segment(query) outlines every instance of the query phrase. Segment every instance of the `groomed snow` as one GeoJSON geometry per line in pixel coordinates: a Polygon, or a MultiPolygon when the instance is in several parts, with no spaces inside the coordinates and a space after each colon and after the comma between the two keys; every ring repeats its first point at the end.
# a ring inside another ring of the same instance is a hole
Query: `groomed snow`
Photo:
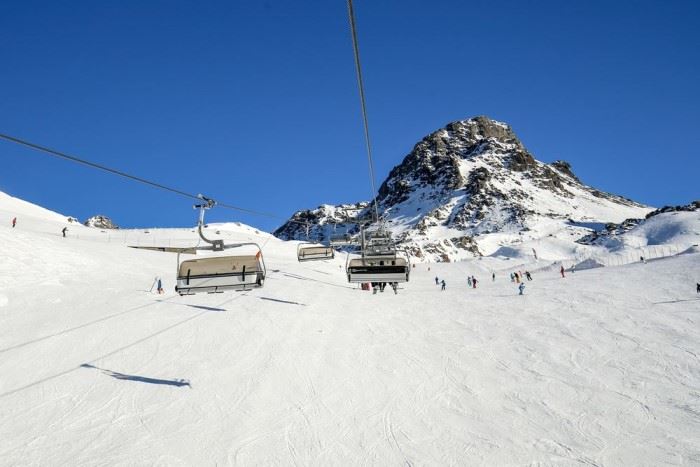
{"type": "Polygon", "coordinates": [[[516,267],[524,271],[533,265],[495,258],[447,264],[418,264],[397,296],[388,291],[375,295],[355,289],[344,281],[342,257],[330,262],[296,263],[296,246],[238,224],[210,225],[209,233],[232,241],[257,240],[263,247],[269,275],[265,287],[251,292],[179,297],[174,293],[175,255],[127,248],[126,244],[174,246],[197,242],[193,229],[159,229],[107,232],[81,227],[60,238],[65,217],[0,203],[0,210],[17,211],[18,227],[12,230],[8,212],[0,223],[0,460],[1,465],[531,465],[696,465],[700,463],[700,298],[694,286],[700,279],[700,254],[691,254],[640,264],[581,271],[562,279],[556,269],[538,271],[521,297],[506,275],[516,267]],[[148,292],[156,275],[164,277],[165,296],[148,292]],[[477,290],[466,288],[466,275],[480,279],[477,290]],[[447,291],[439,291],[434,276],[446,279],[447,291]]]}

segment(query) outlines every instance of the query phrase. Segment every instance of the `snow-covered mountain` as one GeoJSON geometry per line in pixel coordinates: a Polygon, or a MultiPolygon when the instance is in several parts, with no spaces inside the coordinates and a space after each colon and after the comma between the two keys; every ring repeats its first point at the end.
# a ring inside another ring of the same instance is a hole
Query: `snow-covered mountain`
{"type": "MultiPolygon", "coordinates": [[[[493,253],[501,246],[528,232],[530,237],[565,235],[568,241],[573,241],[591,232],[591,226],[633,218],[642,218],[652,209],[634,201],[587,186],[578,179],[567,162],[559,161],[548,164],[535,159],[508,125],[482,116],[452,123],[424,137],[382,183],[377,198],[384,219],[397,240],[415,256],[430,260],[447,261],[474,255],[493,253]]],[[[322,241],[331,233],[358,232],[360,223],[371,217],[369,202],[337,206],[323,205],[314,210],[300,211],[273,233],[283,239],[306,239],[306,229],[299,221],[311,224],[309,238],[322,241]]]]}

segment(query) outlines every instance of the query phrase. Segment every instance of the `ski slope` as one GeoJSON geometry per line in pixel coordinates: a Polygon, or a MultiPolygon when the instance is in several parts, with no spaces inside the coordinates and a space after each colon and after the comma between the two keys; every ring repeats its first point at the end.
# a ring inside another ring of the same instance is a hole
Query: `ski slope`
{"type": "Polygon", "coordinates": [[[61,237],[65,216],[24,207],[4,198],[0,230],[0,465],[662,465],[698,465],[700,461],[700,298],[694,286],[700,279],[700,253],[637,264],[583,271],[561,278],[555,269],[537,271],[522,297],[507,277],[514,267],[535,270],[536,266],[493,258],[448,264],[419,264],[396,296],[389,290],[376,295],[353,288],[343,278],[344,254],[330,262],[296,263],[296,245],[239,224],[210,225],[208,234],[234,241],[256,241],[263,246],[269,276],[264,288],[247,292],[179,297],[175,292],[175,254],[126,248],[126,244],[176,246],[198,242],[193,229],[157,229],[108,232],[77,226],[61,237]],[[148,292],[156,275],[164,278],[165,296],[148,292]],[[480,281],[477,289],[466,288],[466,276],[474,274],[480,281]],[[18,227],[12,230],[7,211],[18,211],[18,227]],[[444,293],[435,284],[435,275],[448,282],[444,293]]]}

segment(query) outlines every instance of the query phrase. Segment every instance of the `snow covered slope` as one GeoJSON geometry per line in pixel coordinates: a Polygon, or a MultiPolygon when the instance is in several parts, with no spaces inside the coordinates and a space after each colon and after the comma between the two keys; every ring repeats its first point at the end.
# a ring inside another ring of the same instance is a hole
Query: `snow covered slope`
{"type": "Polygon", "coordinates": [[[23,218],[38,219],[61,223],[67,223],[69,217],[44,208],[29,202],[11,196],[3,192],[0,192],[0,213],[3,225],[10,225],[11,220],[16,217],[18,218],[18,225],[23,225],[23,218]]]}
{"type": "MultiPolygon", "coordinates": [[[[641,218],[652,209],[628,199],[601,191],[584,184],[574,175],[569,164],[563,161],[547,164],[534,159],[508,125],[482,116],[467,120],[454,122],[424,138],[390,173],[380,188],[377,200],[390,228],[400,243],[418,257],[430,260],[452,261],[480,254],[491,254],[489,234],[514,234],[540,231],[542,223],[547,225],[549,235],[556,225],[555,231],[565,230],[566,236],[572,231],[569,222],[590,223],[620,222],[627,218],[641,218]]],[[[312,238],[322,240],[327,234],[327,225],[334,225],[336,229],[358,231],[358,223],[371,214],[366,203],[336,207],[325,205],[315,210],[297,212],[292,220],[313,223],[312,238]]],[[[274,233],[282,239],[303,239],[306,233],[303,224],[286,223],[274,233]]],[[[576,239],[590,232],[589,227],[576,229],[576,239]]]]}
{"type": "Polygon", "coordinates": [[[287,243],[237,223],[211,226],[208,233],[235,240],[253,239],[263,245],[269,276],[264,288],[249,292],[181,297],[174,294],[175,255],[127,248],[124,244],[170,245],[196,242],[193,229],[150,229],[101,233],[98,229],[71,229],[67,238],[60,237],[61,217],[48,213],[35,219],[30,231],[23,221],[14,229],[0,222],[0,465],[575,465],[700,464],[700,326],[700,301],[694,290],[700,268],[700,254],[691,254],[650,263],[577,272],[561,279],[556,271],[537,271],[521,297],[506,276],[516,268],[534,270],[536,265],[493,257],[447,264],[419,264],[397,295],[365,293],[345,283],[342,258],[322,263],[296,263],[294,242],[287,243]],[[164,277],[165,296],[148,292],[156,275],[164,277]],[[477,289],[466,289],[467,274],[481,279],[477,289]],[[442,293],[433,281],[436,275],[446,280],[448,289],[442,293]]]}
{"type": "Polygon", "coordinates": [[[612,251],[656,245],[674,245],[683,250],[700,244],[700,201],[695,203],[675,209],[663,209],[633,223],[628,222],[621,225],[613,225],[601,233],[592,235],[589,244],[604,246],[612,251]]]}

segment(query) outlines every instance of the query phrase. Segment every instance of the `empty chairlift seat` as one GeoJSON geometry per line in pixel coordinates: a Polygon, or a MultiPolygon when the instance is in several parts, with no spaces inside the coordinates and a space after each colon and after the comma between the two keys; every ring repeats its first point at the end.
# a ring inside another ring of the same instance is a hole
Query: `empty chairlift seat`
{"type": "Polygon", "coordinates": [[[327,246],[319,245],[299,244],[297,248],[297,256],[299,262],[319,260],[326,260],[334,258],[334,248],[327,246]]]}
{"type": "Polygon", "coordinates": [[[176,291],[181,295],[187,295],[204,292],[215,293],[231,290],[238,291],[249,290],[255,288],[262,287],[264,283],[266,272],[261,253],[253,255],[214,256],[182,261],[179,266],[177,280],[176,291]]]}
{"type": "Polygon", "coordinates": [[[380,282],[395,283],[403,283],[409,281],[410,265],[408,258],[391,255],[389,256],[377,256],[349,259],[346,268],[349,283],[380,282]]]}
{"type": "Polygon", "coordinates": [[[342,246],[353,245],[354,241],[353,237],[349,234],[344,234],[340,235],[332,235],[330,238],[330,245],[335,246],[342,246]]]}

